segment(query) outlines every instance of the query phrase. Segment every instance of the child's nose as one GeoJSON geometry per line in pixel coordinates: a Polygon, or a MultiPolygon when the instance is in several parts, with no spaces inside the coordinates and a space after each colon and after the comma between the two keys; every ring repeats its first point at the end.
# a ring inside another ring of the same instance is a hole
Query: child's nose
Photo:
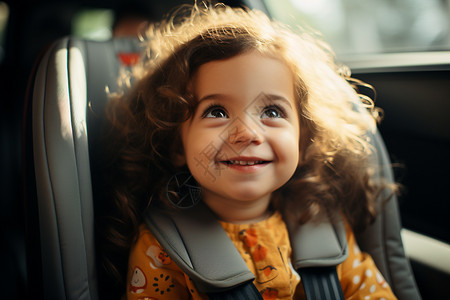
{"type": "Polygon", "coordinates": [[[263,136],[257,124],[255,124],[250,120],[246,120],[238,119],[235,124],[229,132],[228,140],[230,144],[239,145],[245,145],[253,143],[257,145],[263,143],[263,136]]]}

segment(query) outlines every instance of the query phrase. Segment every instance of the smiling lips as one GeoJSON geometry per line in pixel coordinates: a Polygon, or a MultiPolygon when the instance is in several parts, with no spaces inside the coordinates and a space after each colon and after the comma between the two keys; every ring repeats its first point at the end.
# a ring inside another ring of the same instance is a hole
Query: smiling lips
{"type": "Polygon", "coordinates": [[[258,164],[262,164],[266,162],[262,160],[253,161],[239,160],[230,160],[225,162],[228,164],[233,165],[238,165],[245,166],[249,165],[250,166],[258,164]]]}
{"type": "Polygon", "coordinates": [[[230,167],[240,168],[251,167],[255,167],[267,165],[271,161],[263,160],[260,158],[235,158],[237,159],[232,159],[219,162],[225,164],[230,167]]]}

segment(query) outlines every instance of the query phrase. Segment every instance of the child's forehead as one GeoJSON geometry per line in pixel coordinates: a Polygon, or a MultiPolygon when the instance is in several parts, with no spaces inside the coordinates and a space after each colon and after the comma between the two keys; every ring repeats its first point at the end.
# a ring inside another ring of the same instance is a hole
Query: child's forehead
{"type": "Polygon", "coordinates": [[[226,95],[230,97],[234,96],[255,99],[261,94],[274,95],[278,95],[282,98],[290,99],[294,99],[294,77],[290,69],[285,63],[278,59],[273,57],[263,55],[255,51],[245,52],[228,59],[211,61],[200,66],[193,79],[193,89],[197,100],[212,95],[226,95]]]}
{"type": "MultiPolygon", "coordinates": [[[[285,61],[277,56],[259,52],[256,50],[250,50],[235,55],[228,58],[212,60],[200,65],[194,74],[194,80],[195,80],[204,75],[222,77],[225,79],[228,78],[232,79],[231,74],[236,75],[238,78],[240,74],[245,75],[245,73],[254,73],[254,77],[261,73],[272,77],[276,77],[275,71],[279,73],[284,73],[293,75],[291,69],[285,61]]],[[[224,82],[216,82],[219,84],[224,82]]]]}

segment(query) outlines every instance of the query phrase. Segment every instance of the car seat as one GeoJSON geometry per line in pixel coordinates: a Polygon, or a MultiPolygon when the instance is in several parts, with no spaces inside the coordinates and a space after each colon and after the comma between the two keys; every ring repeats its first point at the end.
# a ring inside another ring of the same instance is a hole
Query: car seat
{"type": "MultiPolygon", "coordinates": [[[[45,53],[33,78],[34,86],[30,94],[31,105],[28,110],[27,127],[28,152],[27,169],[27,195],[26,199],[28,227],[28,262],[30,289],[34,297],[41,295],[44,299],[99,299],[95,243],[95,217],[101,209],[96,202],[96,195],[101,192],[102,185],[98,180],[99,166],[96,162],[103,155],[99,151],[100,129],[104,120],[103,114],[107,99],[106,86],[114,91],[117,87],[117,79],[120,69],[133,63],[141,50],[137,41],[131,38],[114,39],[102,42],[97,42],[68,37],[58,41],[45,53]]],[[[392,197],[383,207],[375,222],[357,237],[361,249],[369,253],[399,299],[421,299],[409,263],[404,253],[400,232],[401,227],[396,197],[392,197]]],[[[375,158],[383,167],[379,174],[392,180],[392,172],[389,159],[381,137],[377,132],[372,137],[373,144],[378,151],[375,158]]]]}

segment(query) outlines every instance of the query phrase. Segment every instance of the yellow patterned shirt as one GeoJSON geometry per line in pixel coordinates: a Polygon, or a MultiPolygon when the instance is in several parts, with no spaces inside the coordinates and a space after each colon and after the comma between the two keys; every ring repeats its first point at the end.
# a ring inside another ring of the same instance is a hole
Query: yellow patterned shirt
{"type": "MultiPolygon", "coordinates": [[[[254,284],[262,295],[263,299],[305,299],[303,289],[299,284],[300,278],[290,264],[291,247],[286,226],[280,214],[275,212],[270,218],[254,224],[236,224],[221,222],[221,224],[245,261],[249,269],[255,276],[254,284]]],[[[127,299],[156,300],[175,299],[179,300],[188,299],[208,299],[207,295],[200,293],[190,279],[170,258],[146,226],[142,224],[138,240],[131,250],[129,260],[129,267],[127,279],[127,299]]],[[[396,299],[391,290],[369,255],[360,251],[352,231],[347,225],[347,240],[349,248],[349,256],[337,269],[345,299],[396,299]]]]}

